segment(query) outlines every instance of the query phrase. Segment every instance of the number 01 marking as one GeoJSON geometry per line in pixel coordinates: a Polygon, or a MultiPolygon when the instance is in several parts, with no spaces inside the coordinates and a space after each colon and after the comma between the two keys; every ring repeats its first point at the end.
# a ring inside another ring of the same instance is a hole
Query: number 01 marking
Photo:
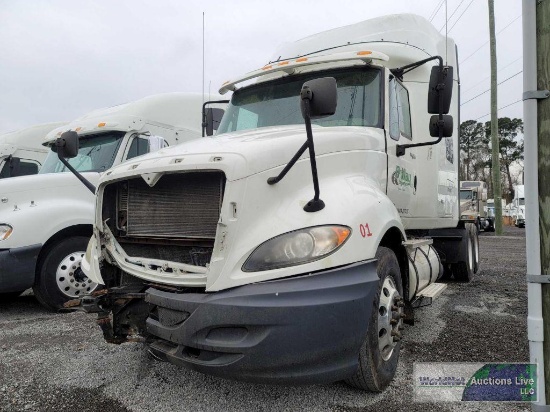
{"type": "Polygon", "coordinates": [[[362,237],[368,237],[372,236],[372,234],[370,230],[369,225],[368,223],[364,224],[366,225],[360,224],[360,232],[362,237]]]}

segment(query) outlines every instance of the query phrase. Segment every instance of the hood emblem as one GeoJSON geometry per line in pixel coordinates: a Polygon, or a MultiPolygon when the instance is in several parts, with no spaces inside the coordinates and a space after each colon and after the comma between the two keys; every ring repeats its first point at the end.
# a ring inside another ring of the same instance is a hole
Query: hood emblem
{"type": "Polygon", "coordinates": [[[151,187],[153,187],[158,181],[163,174],[161,173],[144,173],[146,174],[142,174],[141,176],[146,183],[151,187]]]}

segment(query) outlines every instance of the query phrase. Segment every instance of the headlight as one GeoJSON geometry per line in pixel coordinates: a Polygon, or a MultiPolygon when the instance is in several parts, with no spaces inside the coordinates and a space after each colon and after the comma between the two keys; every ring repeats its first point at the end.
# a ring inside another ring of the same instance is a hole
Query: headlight
{"type": "Polygon", "coordinates": [[[337,250],[347,239],[351,233],[351,228],[344,226],[319,226],[299,230],[287,233],[268,240],[255,249],[243,265],[242,270],[246,272],[250,272],[268,270],[303,264],[320,259],[337,250]]]}
{"type": "Polygon", "coordinates": [[[5,240],[8,238],[9,238],[13,231],[13,229],[10,225],[4,224],[0,224],[0,241],[5,240]]]}

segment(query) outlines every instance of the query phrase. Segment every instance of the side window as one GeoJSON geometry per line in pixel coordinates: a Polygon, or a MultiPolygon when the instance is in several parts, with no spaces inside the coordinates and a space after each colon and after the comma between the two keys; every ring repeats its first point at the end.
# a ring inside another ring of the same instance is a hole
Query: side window
{"type": "Polygon", "coordinates": [[[0,178],[5,178],[10,177],[10,164],[9,160],[6,160],[4,163],[2,168],[0,172],[0,178]]]}
{"type": "Polygon", "coordinates": [[[391,138],[395,140],[399,140],[400,135],[399,130],[399,119],[398,110],[397,95],[396,88],[397,82],[394,77],[389,84],[389,133],[391,138]]]}
{"type": "Polygon", "coordinates": [[[17,176],[21,176],[32,175],[37,174],[39,170],[39,165],[37,162],[30,160],[25,160],[21,159],[20,162],[19,167],[19,171],[17,175],[17,176]]]}
{"type": "Polygon", "coordinates": [[[149,144],[147,139],[139,137],[134,137],[132,141],[126,158],[127,160],[135,157],[143,155],[149,152],[149,144]]]}
{"type": "Polygon", "coordinates": [[[0,172],[0,178],[14,177],[21,176],[33,175],[38,173],[40,166],[40,164],[34,160],[22,159],[15,157],[10,157],[6,159],[6,160],[0,172]]]}
{"type": "Polygon", "coordinates": [[[409,99],[408,91],[399,83],[397,83],[397,88],[399,111],[399,128],[402,135],[408,139],[412,139],[411,121],[409,99]]]}
{"type": "Polygon", "coordinates": [[[403,86],[394,78],[390,80],[389,87],[389,133],[391,138],[398,141],[401,135],[409,139],[412,139],[411,119],[408,93],[407,89],[403,86]]]}

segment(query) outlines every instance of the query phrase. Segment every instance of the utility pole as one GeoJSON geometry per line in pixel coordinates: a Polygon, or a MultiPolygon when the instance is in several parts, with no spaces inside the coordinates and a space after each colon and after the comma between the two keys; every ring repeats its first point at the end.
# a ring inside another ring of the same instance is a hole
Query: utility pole
{"type": "Polygon", "coordinates": [[[495,25],[494,16],[494,0],[488,0],[489,12],[490,46],[491,78],[491,134],[492,156],[492,171],[493,193],[495,208],[495,229],[496,235],[502,235],[502,207],[501,200],[502,196],[500,162],[500,155],[498,133],[497,93],[497,70],[496,47],[495,25]]]}
{"type": "Polygon", "coordinates": [[[537,385],[538,401],[533,407],[534,411],[549,411],[550,393],[550,158],[550,77],[550,30],[550,1],[523,0],[522,6],[523,26],[524,91],[523,95],[525,152],[524,171],[525,182],[527,271],[528,291],[528,317],[527,321],[531,363],[537,364],[537,385]]]}
{"type": "MultiPolygon", "coordinates": [[[[546,98],[539,99],[537,105],[538,141],[538,169],[539,209],[540,213],[539,220],[541,264],[541,275],[550,275],[550,138],[550,100],[547,93],[543,92],[541,97],[546,94],[546,98]]],[[[537,76],[537,90],[546,90],[550,89],[550,41],[550,33],[548,29],[550,25],[550,1],[538,1],[536,8],[536,24],[537,76]]],[[[546,388],[546,404],[550,399],[550,283],[541,283],[542,311],[544,334],[543,353],[546,388]]]]}

